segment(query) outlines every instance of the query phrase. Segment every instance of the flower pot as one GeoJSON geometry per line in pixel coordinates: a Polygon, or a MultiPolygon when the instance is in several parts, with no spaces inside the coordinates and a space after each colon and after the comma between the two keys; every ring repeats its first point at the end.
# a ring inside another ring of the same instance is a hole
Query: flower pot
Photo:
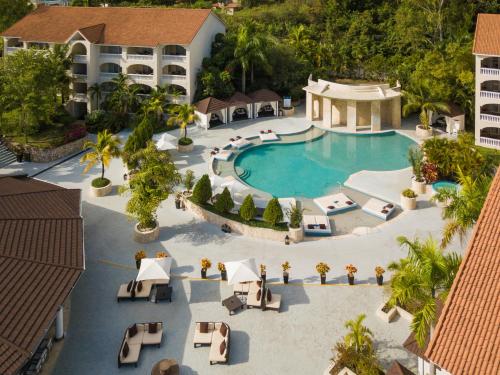
{"type": "Polygon", "coordinates": [[[227,272],[225,271],[221,271],[221,280],[226,281],[227,281],[227,272]]]}
{"type": "Polygon", "coordinates": [[[282,108],[283,116],[292,116],[294,113],[294,107],[291,107],[287,108],[282,108]]]}
{"type": "Polygon", "coordinates": [[[205,269],[201,269],[201,277],[202,279],[206,279],[207,277],[207,270],[205,269]]]}
{"type": "Polygon", "coordinates": [[[266,280],[266,273],[261,273],[261,279],[264,283],[266,280]]]}
{"type": "Polygon", "coordinates": [[[177,151],[180,153],[189,153],[193,151],[194,147],[194,142],[188,145],[182,145],[178,144],[177,147],[177,151]]]}
{"type": "Polygon", "coordinates": [[[136,263],[136,268],[139,269],[140,269],[141,261],[141,259],[135,261],[136,263]]]}
{"type": "Polygon", "coordinates": [[[302,225],[298,228],[293,228],[289,227],[289,236],[291,240],[295,243],[296,243],[300,242],[304,240],[304,233],[302,225]]]}
{"type": "Polygon", "coordinates": [[[288,284],[289,278],[289,274],[286,272],[284,272],[283,275],[284,284],[288,284]]]}
{"type": "Polygon", "coordinates": [[[401,196],[401,206],[403,210],[412,210],[416,209],[417,202],[416,198],[409,198],[402,195],[401,196]]]}
{"type": "Polygon", "coordinates": [[[349,285],[354,285],[354,276],[351,276],[347,275],[349,285]]]}
{"type": "Polygon", "coordinates": [[[383,285],[383,275],[379,275],[381,276],[376,276],[376,280],[378,285],[381,286],[383,285]]]}
{"type": "Polygon", "coordinates": [[[181,201],[180,199],[176,199],[175,201],[175,205],[176,209],[181,209],[181,201]]]}
{"type": "Polygon", "coordinates": [[[326,274],[322,275],[320,275],[321,284],[323,285],[326,284],[326,274]]]}
{"type": "Polygon", "coordinates": [[[160,227],[159,226],[157,222],[155,228],[153,228],[145,230],[139,230],[138,227],[139,224],[137,223],[134,228],[134,241],[138,242],[139,243],[147,243],[152,242],[158,239],[160,227]]]}
{"type": "Polygon", "coordinates": [[[418,194],[425,194],[426,192],[426,184],[425,180],[419,181],[416,180],[414,176],[412,179],[412,182],[411,189],[417,193],[418,194]]]}
{"type": "Polygon", "coordinates": [[[103,197],[111,193],[112,189],[112,185],[111,180],[106,186],[102,187],[95,187],[91,186],[91,193],[93,197],[103,197]]]}
{"type": "Polygon", "coordinates": [[[422,139],[432,137],[433,133],[433,131],[431,127],[430,127],[427,129],[424,128],[423,125],[417,125],[416,128],[416,133],[417,137],[422,139]]]}

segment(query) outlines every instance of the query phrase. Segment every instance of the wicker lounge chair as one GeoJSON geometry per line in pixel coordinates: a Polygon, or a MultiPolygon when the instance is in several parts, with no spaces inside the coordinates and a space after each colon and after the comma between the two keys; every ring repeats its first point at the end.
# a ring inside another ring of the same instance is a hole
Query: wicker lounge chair
{"type": "Polygon", "coordinates": [[[278,312],[279,314],[281,303],[281,295],[279,295],[271,293],[269,289],[267,289],[267,291],[265,301],[265,310],[273,310],[278,312]],[[271,297],[271,299],[269,302],[269,297],[271,297]]]}
{"type": "Polygon", "coordinates": [[[197,322],[195,328],[194,343],[194,347],[208,345],[210,345],[209,360],[210,364],[221,363],[229,364],[230,338],[230,326],[223,322],[197,322]],[[202,325],[206,325],[203,328],[202,325]]]}
{"type": "Polygon", "coordinates": [[[136,368],[139,359],[142,346],[151,345],[156,345],[160,348],[163,335],[163,322],[154,322],[152,323],[138,323],[128,327],[125,332],[118,356],[118,368],[125,364],[133,364],[136,368]],[[156,327],[156,332],[154,332],[154,327],[156,327]]]}
{"type": "Polygon", "coordinates": [[[211,322],[197,322],[196,324],[193,342],[194,347],[201,346],[210,345],[212,341],[212,335],[215,328],[215,323],[211,322]],[[206,332],[202,332],[202,325],[206,327],[206,332]]]}

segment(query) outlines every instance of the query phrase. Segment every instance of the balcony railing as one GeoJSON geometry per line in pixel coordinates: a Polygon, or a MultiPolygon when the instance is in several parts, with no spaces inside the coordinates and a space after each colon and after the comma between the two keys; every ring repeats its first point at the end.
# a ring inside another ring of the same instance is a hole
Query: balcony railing
{"type": "Polygon", "coordinates": [[[108,72],[101,72],[100,75],[101,79],[110,80],[117,76],[120,73],[108,72]]]}
{"type": "Polygon", "coordinates": [[[85,55],[73,55],[72,58],[73,62],[76,63],[86,63],[87,61],[87,56],[85,55]]]}
{"type": "Polygon", "coordinates": [[[187,103],[188,101],[188,96],[186,95],[179,95],[175,96],[171,95],[168,95],[169,98],[173,103],[178,104],[187,103]]]}
{"type": "Polygon", "coordinates": [[[496,76],[500,76],[500,69],[490,68],[482,68],[484,67],[480,68],[480,73],[484,75],[496,76]]]}
{"type": "Polygon", "coordinates": [[[128,77],[134,81],[152,81],[154,77],[153,77],[152,73],[151,75],[143,74],[128,74],[128,77]]]}
{"type": "Polygon", "coordinates": [[[486,114],[480,114],[480,120],[497,123],[500,123],[500,116],[496,115],[486,114]]]}
{"type": "Polygon", "coordinates": [[[127,59],[130,60],[142,60],[140,61],[149,60],[153,60],[153,55],[149,55],[131,54],[127,54],[127,59]]]}
{"type": "Polygon", "coordinates": [[[162,59],[164,60],[168,60],[174,62],[183,62],[187,61],[187,56],[185,55],[162,55],[162,59]]]}
{"type": "Polygon", "coordinates": [[[500,92],[489,91],[481,90],[480,93],[480,97],[484,98],[495,99],[500,99],[500,92]]]}
{"type": "Polygon", "coordinates": [[[100,57],[103,58],[111,58],[118,59],[122,57],[122,54],[120,53],[106,53],[100,52],[100,57]]]}
{"type": "Polygon", "coordinates": [[[23,48],[21,47],[7,47],[7,53],[14,53],[23,48]]]}
{"type": "Polygon", "coordinates": [[[162,81],[163,81],[166,83],[185,83],[187,78],[186,77],[185,75],[177,75],[167,74],[163,74],[161,77],[162,81]]]}
{"type": "Polygon", "coordinates": [[[480,137],[480,144],[483,145],[494,147],[498,149],[500,149],[500,139],[491,138],[487,137],[480,137]]]}
{"type": "Polygon", "coordinates": [[[72,75],[75,79],[79,79],[83,80],[87,79],[87,74],[85,73],[72,73],[72,75]]]}

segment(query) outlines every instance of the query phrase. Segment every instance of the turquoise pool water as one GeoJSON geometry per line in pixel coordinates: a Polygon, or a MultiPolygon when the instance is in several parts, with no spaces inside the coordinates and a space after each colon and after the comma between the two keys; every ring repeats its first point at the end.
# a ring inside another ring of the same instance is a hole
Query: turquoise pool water
{"type": "Polygon", "coordinates": [[[305,197],[312,198],[324,195],[346,180],[351,174],[364,170],[380,171],[401,169],[409,166],[407,159],[408,148],[416,143],[410,139],[395,132],[376,134],[355,135],[331,132],[327,132],[324,136],[316,140],[290,144],[265,144],[251,148],[241,153],[235,160],[234,165],[242,180],[255,188],[269,193],[276,197],[305,197]]]}
{"type": "Polygon", "coordinates": [[[442,188],[448,188],[457,189],[459,185],[456,183],[451,181],[441,180],[443,181],[438,181],[432,184],[432,187],[434,191],[437,191],[437,189],[442,188]]]}

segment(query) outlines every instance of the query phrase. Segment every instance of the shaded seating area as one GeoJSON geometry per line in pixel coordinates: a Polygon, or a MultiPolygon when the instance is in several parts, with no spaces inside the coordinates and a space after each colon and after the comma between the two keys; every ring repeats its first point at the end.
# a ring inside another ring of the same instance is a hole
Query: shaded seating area
{"type": "Polygon", "coordinates": [[[153,322],[151,323],[136,323],[126,329],[118,356],[118,367],[125,365],[134,365],[136,368],[139,361],[141,351],[143,346],[148,346],[155,345],[160,348],[163,336],[163,322],[153,322]]]}
{"type": "Polygon", "coordinates": [[[362,208],[363,211],[369,214],[377,217],[383,220],[387,220],[395,210],[394,204],[382,201],[374,198],[370,198],[362,208]]]}
{"type": "Polygon", "coordinates": [[[209,361],[210,365],[219,363],[224,364],[229,364],[230,340],[230,328],[228,324],[223,322],[197,322],[195,328],[193,343],[195,348],[203,346],[210,346],[209,357],[209,361]]]}
{"type": "Polygon", "coordinates": [[[343,193],[337,193],[330,195],[326,196],[317,198],[314,199],[314,203],[327,215],[335,214],[343,211],[356,208],[358,205],[343,193]]]}

